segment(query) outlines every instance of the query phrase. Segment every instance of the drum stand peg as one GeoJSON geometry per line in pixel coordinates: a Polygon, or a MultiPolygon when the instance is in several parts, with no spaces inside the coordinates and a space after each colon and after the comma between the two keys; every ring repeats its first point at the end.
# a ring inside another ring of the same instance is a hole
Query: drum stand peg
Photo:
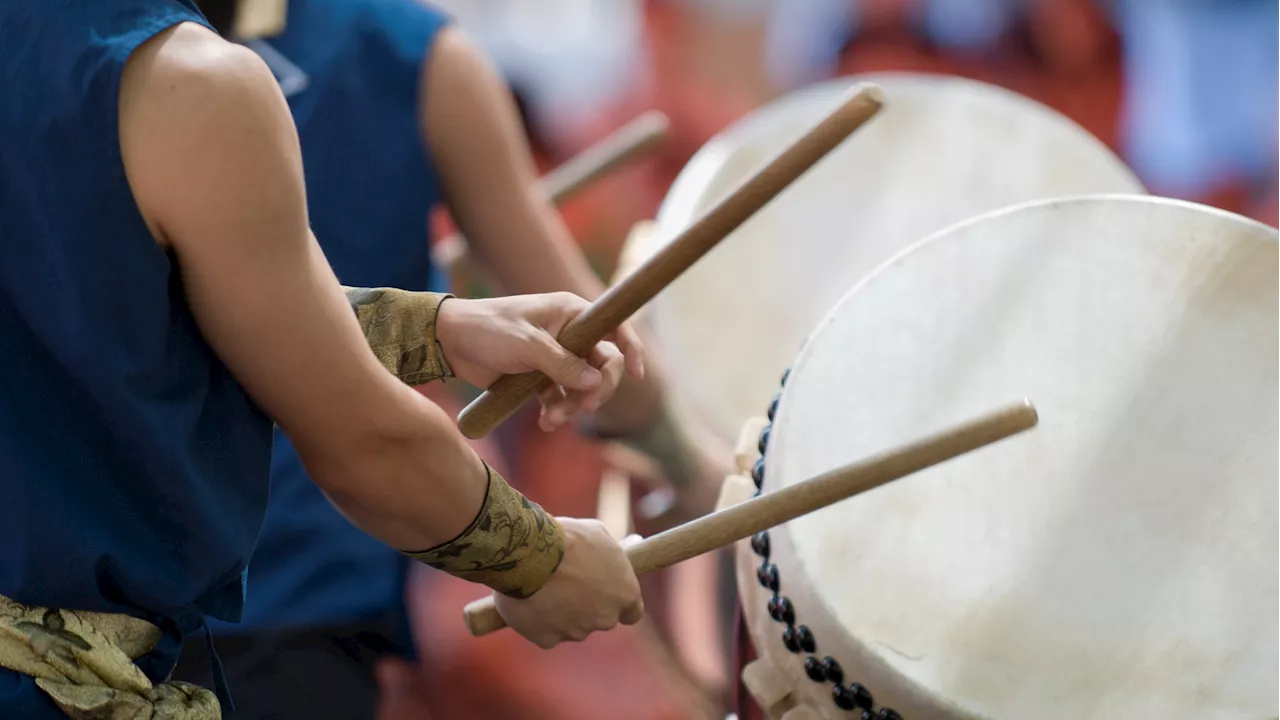
{"type": "Polygon", "coordinates": [[[811,717],[817,719],[817,715],[804,715],[805,708],[797,704],[786,676],[777,669],[771,661],[766,658],[759,658],[744,666],[741,676],[743,682],[750,694],[769,717],[775,720],[807,720],[811,717]]]}
{"type": "Polygon", "coordinates": [[[808,706],[796,706],[784,714],[780,720],[821,720],[819,714],[808,706]]]}
{"type": "Polygon", "coordinates": [[[733,474],[726,477],[721,487],[715,507],[717,511],[733,506],[750,499],[754,494],[756,489],[753,483],[748,477],[737,474],[733,474]]]}
{"type": "MultiPolygon", "coordinates": [[[[656,221],[646,219],[635,222],[629,231],[617,260],[615,268],[609,284],[618,284],[642,265],[644,259],[647,255],[647,248],[656,231],[656,221]]],[[[636,317],[645,311],[642,307],[636,317]]]]}
{"type": "Polygon", "coordinates": [[[752,466],[759,456],[757,445],[760,432],[769,423],[765,417],[753,417],[747,420],[734,447],[734,464],[737,472],[726,477],[722,485],[715,509],[721,510],[751,499],[757,490],[749,475],[752,466]]]}
{"type": "Polygon", "coordinates": [[[748,418],[741,430],[734,449],[734,461],[738,474],[749,476],[756,461],[760,458],[761,454],[758,448],[760,435],[764,428],[771,423],[768,419],[761,416],[748,418]]]}

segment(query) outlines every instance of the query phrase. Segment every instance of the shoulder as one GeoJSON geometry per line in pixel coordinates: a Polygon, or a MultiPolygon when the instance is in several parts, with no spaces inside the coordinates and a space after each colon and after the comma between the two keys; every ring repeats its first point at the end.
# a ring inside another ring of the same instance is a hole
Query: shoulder
{"type": "Polygon", "coordinates": [[[249,49],[224,39],[212,31],[193,23],[182,23],[161,32],[139,47],[126,64],[121,83],[121,112],[144,111],[151,107],[187,119],[211,112],[226,114],[252,109],[256,101],[269,98],[278,91],[273,75],[258,55],[249,49]]]}
{"type": "Polygon", "coordinates": [[[254,51],[227,41],[205,27],[189,23],[174,27],[152,38],[129,59],[122,78],[120,93],[120,145],[128,179],[144,215],[156,231],[173,212],[187,212],[196,201],[207,203],[219,197],[229,202],[245,192],[261,178],[270,177],[269,167],[296,154],[297,136],[287,104],[270,70],[254,51]],[[205,188],[218,186],[218,193],[206,193],[205,188]]]}
{"type": "Polygon", "coordinates": [[[499,73],[484,50],[462,30],[456,27],[446,27],[439,32],[431,45],[422,69],[422,82],[426,89],[445,87],[475,87],[472,83],[489,83],[499,73]]]}

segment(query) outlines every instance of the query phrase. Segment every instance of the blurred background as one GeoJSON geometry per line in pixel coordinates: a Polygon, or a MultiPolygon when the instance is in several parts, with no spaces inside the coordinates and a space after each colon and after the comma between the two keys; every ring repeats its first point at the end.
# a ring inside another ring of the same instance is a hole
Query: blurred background
{"type": "MultiPolygon", "coordinates": [[[[607,278],[632,224],[652,217],[676,174],[707,140],[745,113],[806,84],[840,75],[891,70],[954,74],[1000,85],[1045,103],[1072,118],[1123,156],[1153,194],[1195,200],[1277,225],[1278,10],[1274,0],[437,0],[497,60],[517,93],[539,161],[548,171],[642,112],[658,108],[672,120],[668,142],[656,155],[599,181],[561,207],[567,222],[597,269],[607,278]]],[[[724,687],[705,694],[636,632],[610,633],[544,654],[509,634],[477,640],[467,637],[458,616],[460,605],[480,594],[468,584],[440,578],[414,590],[426,654],[422,695],[436,720],[459,718],[596,718],[605,707],[613,719],[724,717],[724,687]]],[[[568,431],[546,437],[527,416],[509,424],[502,441],[519,486],[554,513],[593,517],[603,464],[600,448],[568,431]]],[[[460,294],[480,297],[488,292],[478,277],[456,277],[460,294]]],[[[451,228],[443,211],[436,219],[438,238],[451,228]]]]}

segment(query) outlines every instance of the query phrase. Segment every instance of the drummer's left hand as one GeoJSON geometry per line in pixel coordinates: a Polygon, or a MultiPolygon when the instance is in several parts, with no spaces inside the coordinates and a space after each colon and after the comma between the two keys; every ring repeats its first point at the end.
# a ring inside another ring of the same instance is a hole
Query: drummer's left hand
{"type": "Polygon", "coordinates": [[[488,387],[502,375],[541,372],[554,382],[538,396],[543,408],[540,424],[543,430],[552,430],[564,424],[575,412],[596,410],[614,394],[625,372],[638,379],[644,376],[643,348],[634,330],[624,324],[591,349],[582,359],[562,347],[556,339],[565,326],[589,307],[589,302],[571,293],[561,292],[477,300],[449,299],[440,306],[436,332],[447,362],[458,377],[478,387],[488,387]]]}
{"type": "Polygon", "coordinates": [[[733,469],[729,462],[719,462],[709,453],[699,453],[691,464],[698,469],[692,477],[681,478],[674,482],[663,474],[658,463],[637,451],[619,443],[608,443],[603,450],[606,464],[626,474],[632,482],[647,491],[636,512],[650,532],[659,532],[700,517],[714,511],[723,482],[733,469]]]}

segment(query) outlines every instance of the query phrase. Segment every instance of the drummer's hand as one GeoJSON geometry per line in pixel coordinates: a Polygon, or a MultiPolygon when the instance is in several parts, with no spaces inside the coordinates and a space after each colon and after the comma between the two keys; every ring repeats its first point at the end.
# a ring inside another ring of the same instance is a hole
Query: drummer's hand
{"type": "Polygon", "coordinates": [[[724,479],[733,472],[732,463],[721,459],[731,457],[732,453],[727,449],[717,452],[702,452],[700,446],[695,452],[695,457],[689,458],[693,474],[674,480],[665,476],[659,464],[641,453],[620,443],[610,443],[604,446],[604,460],[607,465],[623,472],[633,484],[643,488],[645,492],[637,507],[639,517],[644,523],[645,533],[657,533],[700,517],[714,511],[724,479]]]}
{"type": "Polygon", "coordinates": [[[508,625],[534,644],[548,649],[563,641],[581,641],[593,632],[613,629],[618,623],[633,625],[642,618],[644,611],[639,582],[623,550],[624,545],[635,539],[629,538],[621,543],[610,535],[600,521],[557,517],[565,535],[565,556],[549,581],[528,599],[518,600],[499,594],[495,597],[497,609],[508,625]]]}
{"type": "Polygon", "coordinates": [[[478,387],[487,388],[502,375],[539,371],[555,382],[538,396],[543,407],[540,424],[543,430],[555,430],[579,410],[594,411],[611,397],[621,381],[624,371],[636,378],[644,377],[642,345],[634,331],[625,324],[597,345],[582,359],[563,348],[555,339],[566,324],[590,306],[586,300],[567,292],[476,300],[450,299],[441,304],[436,331],[447,362],[458,377],[478,387]]]}

